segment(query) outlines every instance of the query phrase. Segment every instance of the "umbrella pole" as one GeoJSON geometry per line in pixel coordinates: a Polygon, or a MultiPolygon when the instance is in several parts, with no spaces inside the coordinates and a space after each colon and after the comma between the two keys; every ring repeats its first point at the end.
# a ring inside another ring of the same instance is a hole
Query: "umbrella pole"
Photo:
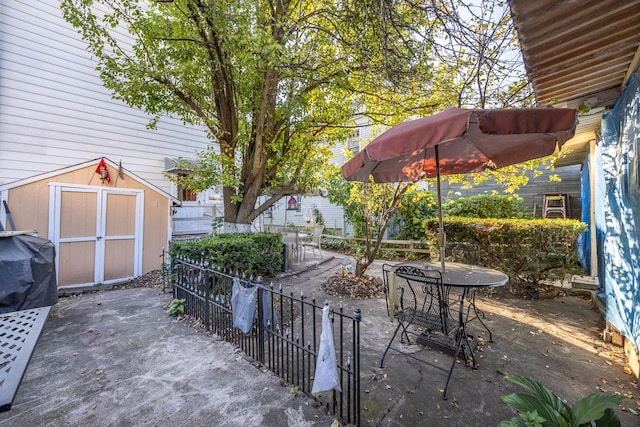
{"type": "Polygon", "coordinates": [[[445,270],[445,251],[446,235],[444,230],[443,221],[442,205],[441,184],[440,166],[439,153],[439,149],[437,144],[434,148],[435,150],[436,171],[437,181],[437,198],[438,206],[439,226],[437,238],[440,249],[440,256],[441,270],[444,274],[445,270]]]}

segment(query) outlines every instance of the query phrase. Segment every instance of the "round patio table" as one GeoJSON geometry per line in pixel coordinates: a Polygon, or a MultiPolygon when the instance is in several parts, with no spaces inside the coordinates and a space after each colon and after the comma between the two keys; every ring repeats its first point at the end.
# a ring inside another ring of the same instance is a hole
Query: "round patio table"
{"type": "MultiPolygon", "coordinates": [[[[502,286],[508,283],[509,277],[505,274],[497,270],[481,266],[452,262],[447,262],[445,265],[445,272],[441,271],[444,285],[449,286],[463,288],[485,288],[502,286]]],[[[439,262],[433,262],[429,261],[425,263],[425,268],[432,269],[441,270],[441,266],[439,262]]]]}
{"type": "MultiPolygon", "coordinates": [[[[497,270],[482,266],[451,262],[445,263],[445,270],[442,275],[444,285],[461,291],[456,293],[460,304],[459,311],[459,323],[462,330],[466,329],[466,324],[477,318],[489,335],[489,341],[493,343],[492,332],[483,321],[484,313],[478,309],[475,303],[475,297],[477,289],[497,287],[506,285],[509,280],[509,276],[497,270]],[[465,301],[468,302],[465,308],[465,301]]],[[[424,268],[431,269],[441,270],[441,264],[438,262],[427,261],[424,268]]],[[[445,301],[443,304],[449,305],[452,301],[445,301]]]]}

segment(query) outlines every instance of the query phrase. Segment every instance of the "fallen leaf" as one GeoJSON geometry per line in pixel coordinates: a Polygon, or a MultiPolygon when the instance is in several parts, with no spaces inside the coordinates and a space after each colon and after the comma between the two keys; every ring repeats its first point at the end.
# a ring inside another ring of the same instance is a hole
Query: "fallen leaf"
{"type": "Polygon", "coordinates": [[[623,370],[624,373],[628,375],[631,375],[632,374],[632,370],[628,367],[624,367],[623,370]]]}
{"type": "Polygon", "coordinates": [[[603,377],[598,377],[598,381],[599,381],[604,384],[608,383],[607,382],[603,377]]]}

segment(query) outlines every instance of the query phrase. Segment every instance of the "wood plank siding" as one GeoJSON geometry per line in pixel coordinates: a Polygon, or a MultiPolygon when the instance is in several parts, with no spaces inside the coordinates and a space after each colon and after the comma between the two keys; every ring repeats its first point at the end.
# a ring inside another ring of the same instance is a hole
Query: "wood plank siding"
{"type": "MultiPolygon", "coordinates": [[[[581,165],[575,165],[558,168],[553,171],[544,171],[542,175],[535,178],[531,175],[529,183],[516,192],[523,200],[523,203],[528,212],[533,212],[536,218],[542,217],[543,194],[556,193],[567,194],[569,199],[568,217],[581,219],[580,192],[581,165]],[[561,182],[550,182],[548,177],[552,174],[559,175],[561,182]]],[[[456,192],[465,197],[481,194],[491,194],[494,190],[501,194],[503,188],[491,181],[477,186],[471,189],[461,189],[459,185],[450,185],[444,181],[442,184],[442,190],[445,199],[454,196],[456,192]]]]}
{"type": "Polygon", "coordinates": [[[164,157],[195,157],[195,152],[206,148],[208,141],[202,129],[185,125],[176,118],[162,117],[156,130],[146,129],[151,116],[111,98],[111,94],[104,88],[96,70],[96,63],[78,34],[63,18],[57,0],[0,0],[0,162],[0,184],[11,182],[104,156],[114,160],[155,186],[174,195],[173,185],[163,177],[164,157]]]}

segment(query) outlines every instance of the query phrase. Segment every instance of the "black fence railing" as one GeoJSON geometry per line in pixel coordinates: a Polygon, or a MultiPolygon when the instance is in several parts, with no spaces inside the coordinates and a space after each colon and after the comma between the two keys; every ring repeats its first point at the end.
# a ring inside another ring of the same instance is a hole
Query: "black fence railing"
{"type": "Polygon", "coordinates": [[[253,359],[265,366],[282,378],[292,387],[313,397],[324,405],[332,413],[346,423],[360,426],[360,310],[356,309],[353,316],[345,314],[342,305],[331,309],[329,316],[332,329],[340,391],[335,390],[311,395],[321,335],[323,306],[317,304],[315,300],[302,294],[298,297],[283,290],[281,285],[277,288],[235,276],[197,262],[175,259],[172,262],[172,276],[174,298],[185,299],[185,314],[196,317],[209,330],[236,346],[253,359]],[[245,289],[255,290],[257,294],[254,320],[246,334],[234,325],[232,306],[232,290],[235,283],[245,289]]]}

